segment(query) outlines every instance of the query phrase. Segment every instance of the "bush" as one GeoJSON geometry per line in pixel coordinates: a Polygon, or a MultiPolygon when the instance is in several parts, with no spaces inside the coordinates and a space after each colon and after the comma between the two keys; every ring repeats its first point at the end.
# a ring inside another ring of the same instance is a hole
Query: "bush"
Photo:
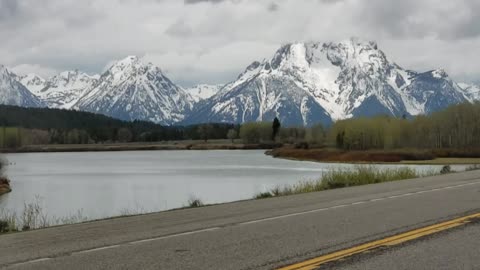
{"type": "Polygon", "coordinates": [[[480,170],[480,164],[474,164],[469,166],[464,170],[469,171],[480,170]]]}
{"type": "Polygon", "coordinates": [[[255,197],[255,199],[262,199],[269,198],[273,197],[273,194],[270,192],[262,192],[258,194],[255,197]]]}
{"type": "Polygon", "coordinates": [[[0,220],[0,233],[5,233],[9,231],[9,223],[6,221],[0,220]]]}
{"type": "Polygon", "coordinates": [[[204,203],[199,199],[197,198],[193,198],[193,197],[188,200],[188,207],[193,208],[200,207],[204,206],[204,203]]]}
{"type": "Polygon", "coordinates": [[[440,172],[442,174],[447,174],[452,172],[451,167],[450,165],[447,165],[443,166],[440,172]]]}
{"type": "Polygon", "coordinates": [[[244,143],[258,143],[267,141],[271,141],[272,134],[272,130],[271,123],[267,122],[252,122],[250,123],[245,123],[240,127],[240,131],[239,135],[241,139],[242,139],[244,143]]]}

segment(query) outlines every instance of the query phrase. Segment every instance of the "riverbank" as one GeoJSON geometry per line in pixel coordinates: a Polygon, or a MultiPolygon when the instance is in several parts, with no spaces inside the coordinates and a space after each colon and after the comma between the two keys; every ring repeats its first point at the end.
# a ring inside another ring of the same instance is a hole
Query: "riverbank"
{"type": "Polygon", "coordinates": [[[480,152],[476,151],[440,150],[414,150],[410,149],[389,151],[385,150],[346,151],[335,149],[297,149],[284,147],[267,151],[266,154],[271,156],[277,158],[305,161],[309,161],[329,163],[374,163],[429,164],[435,165],[458,164],[480,164],[480,152]]]}
{"type": "Polygon", "coordinates": [[[10,181],[8,179],[4,178],[0,178],[0,196],[1,196],[12,191],[10,185],[10,181]]]}
{"type": "Polygon", "coordinates": [[[13,149],[2,149],[0,152],[7,153],[32,153],[36,152],[40,153],[49,152],[95,152],[118,151],[137,151],[160,150],[266,150],[281,146],[281,144],[266,143],[256,144],[246,144],[234,142],[234,143],[228,140],[213,140],[208,142],[200,141],[175,141],[167,142],[145,143],[122,143],[100,144],[72,144],[38,145],[28,145],[13,149]]]}
{"type": "Polygon", "coordinates": [[[316,192],[334,189],[356,186],[382,183],[387,182],[397,181],[437,175],[442,172],[429,172],[421,174],[411,168],[405,167],[390,169],[383,169],[383,170],[366,165],[360,165],[351,170],[331,170],[323,174],[318,180],[310,181],[303,181],[293,185],[278,186],[266,192],[260,193],[254,196],[256,199],[260,199],[272,197],[285,196],[306,193],[316,192]]]}

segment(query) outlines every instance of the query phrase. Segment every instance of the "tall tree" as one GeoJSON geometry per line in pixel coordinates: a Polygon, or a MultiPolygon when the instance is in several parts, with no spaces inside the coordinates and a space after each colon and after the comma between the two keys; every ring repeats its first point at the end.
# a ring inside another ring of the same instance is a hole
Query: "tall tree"
{"type": "Polygon", "coordinates": [[[275,141],[275,139],[280,129],[281,125],[279,120],[276,116],[273,121],[272,128],[272,141],[275,141]]]}
{"type": "Polygon", "coordinates": [[[234,129],[229,129],[227,134],[227,138],[231,140],[232,143],[234,143],[234,141],[238,136],[238,134],[236,130],[234,129]]]}

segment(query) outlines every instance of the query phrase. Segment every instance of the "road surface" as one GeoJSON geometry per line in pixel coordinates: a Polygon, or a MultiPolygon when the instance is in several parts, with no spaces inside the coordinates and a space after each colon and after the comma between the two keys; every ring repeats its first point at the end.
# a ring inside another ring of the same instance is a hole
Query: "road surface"
{"type": "Polygon", "coordinates": [[[372,269],[387,269],[391,270],[404,269],[432,269],[439,270],[443,269],[447,270],[456,269],[479,269],[480,265],[480,251],[479,247],[480,235],[480,223],[475,223],[464,227],[444,232],[400,246],[356,257],[355,256],[342,262],[329,265],[323,269],[355,270],[372,269]]]}
{"type": "MultiPolygon", "coordinates": [[[[239,202],[201,208],[180,210],[139,216],[112,219],[0,236],[0,269],[240,269],[275,269],[420,228],[480,212],[480,170],[427,178],[401,181],[261,200],[239,202]]],[[[472,249],[472,238],[479,240],[479,226],[474,222],[466,225],[397,246],[354,256],[322,267],[338,266],[347,269],[386,269],[437,269],[436,266],[448,263],[450,269],[468,269],[468,266],[479,265],[478,254],[460,254],[463,248],[472,249]],[[400,264],[413,258],[424,258],[403,268],[400,264]],[[432,251],[438,250],[443,256],[431,256],[432,251]]]]}

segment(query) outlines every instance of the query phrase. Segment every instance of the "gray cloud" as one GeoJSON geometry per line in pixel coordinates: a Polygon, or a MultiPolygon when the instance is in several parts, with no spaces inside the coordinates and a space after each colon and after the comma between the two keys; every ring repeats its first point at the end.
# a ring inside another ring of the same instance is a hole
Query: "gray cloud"
{"type": "Polygon", "coordinates": [[[185,4],[195,4],[203,2],[217,3],[225,1],[230,1],[228,0],[184,0],[185,4]]]}
{"type": "Polygon", "coordinates": [[[8,20],[10,18],[15,16],[18,11],[18,3],[14,0],[3,0],[1,1],[0,2],[0,21],[8,20]]]}
{"type": "Polygon", "coordinates": [[[187,25],[186,24],[184,20],[180,20],[178,21],[177,21],[168,27],[165,33],[172,36],[183,37],[191,36],[193,33],[193,32],[192,28],[187,25]]]}
{"type": "Polygon", "coordinates": [[[433,0],[275,0],[98,0],[0,0],[0,62],[23,71],[36,71],[45,74],[76,68],[91,72],[100,72],[108,62],[133,54],[142,56],[158,65],[175,80],[184,84],[225,82],[233,79],[252,61],[270,57],[281,44],[296,41],[335,41],[355,36],[376,40],[387,55],[399,64],[408,68],[421,70],[442,67],[459,80],[480,78],[480,60],[477,53],[480,42],[480,6],[479,0],[459,0],[455,1],[433,0]]]}
{"type": "Polygon", "coordinates": [[[268,10],[272,12],[273,12],[277,11],[280,7],[278,3],[273,2],[268,5],[268,10]]]}

